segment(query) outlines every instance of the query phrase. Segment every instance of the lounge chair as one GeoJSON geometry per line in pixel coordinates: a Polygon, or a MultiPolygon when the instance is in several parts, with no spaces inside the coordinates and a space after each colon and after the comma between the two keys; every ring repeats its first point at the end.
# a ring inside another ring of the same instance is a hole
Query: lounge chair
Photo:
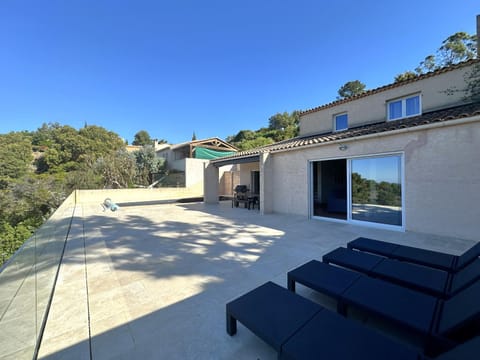
{"type": "MultiPolygon", "coordinates": [[[[389,359],[393,360],[428,359],[413,349],[362,325],[357,322],[347,319],[281,287],[271,282],[268,282],[227,304],[226,308],[227,324],[227,333],[232,337],[237,331],[237,320],[277,351],[279,359],[287,360],[318,359],[389,359]]],[[[447,360],[460,359],[471,360],[476,359],[480,348],[480,338],[476,338],[458,346],[436,358],[436,360],[447,360]]]]}
{"type": "Polygon", "coordinates": [[[441,270],[420,265],[396,260],[368,253],[340,247],[322,256],[323,262],[340,266],[364,273],[370,276],[375,277],[420,291],[438,297],[448,299],[480,278],[480,259],[476,259],[460,270],[455,273],[449,273],[441,270]]]}
{"type": "Polygon", "coordinates": [[[460,256],[433,251],[402,245],[361,237],[351,241],[347,245],[348,248],[381,255],[387,257],[431,267],[450,272],[457,272],[476,259],[480,256],[480,241],[460,256]]]}
{"type": "Polygon", "coordinates": [[[363,311],[368,315],[381,318],[405,330],[421,339],[429,354],[437,354],[468,338],[474,330],[475,322],[480,316],[480,282],[476,282],[449,299],[444,300],[394,284],[349,270],[313,260],[289,272],[287,276],[289,290],[295,291],[295,283],[300,283],[319,292],[330,296],[337,300],[337,311],[342,314],[346,314],[348,307],[354,307],[363,311]]]}
{"type": "Polygon", "coordinates": [[[316,354],[322,354],[322,358],[329,359],[391,359],[406,360],[419,358],[416,352],[355,322],[334,313],[311,301],[293,293],[271,282],[267,282],[263,285],[236,299],[226,305],[227,327],[227,333],[232,336],[237,332],[237,320],[277,351],[279,359],[299,359],[316,358],[316,354]],[[309,348],[302,345],[303,339],[309,342],[309,348]],[[312,335],[317,339],[313,345],[310,340],[312,335]],[[307,325],[308,331],[304,332],[307,325]],[[303,329],[302,333],[298,334],[303,329]]]}

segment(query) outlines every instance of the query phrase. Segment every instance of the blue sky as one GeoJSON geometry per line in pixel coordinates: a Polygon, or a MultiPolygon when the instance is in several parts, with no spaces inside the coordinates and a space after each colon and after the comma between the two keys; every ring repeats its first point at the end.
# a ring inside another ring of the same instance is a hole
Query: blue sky
{"type": "Polygon", "coordinates": [[[415,1],[389,2],[385,1],[251,0],[238,1],[218,0],[148,0],[94,0],[1,0],[0,5],[0,133],[23,130],[35,130],[44,123],[55,122],[79,128],[86,124],[103,126],[131,142],[136,131],[145,130],[153,137],[176,143],[190,140],[193,132],[199,138],[232,136],[242,129],[254,130],[268,125],[268,118],[278,112],[309,109],[333,101],[340,86],[351,80],[361,80],[369,89],[391,83],[396,74],[415,68],[426,55],[434,53],[444,39],[457,31],[476,32],[476,16],[480,11],[476,1],[415,1]]]}

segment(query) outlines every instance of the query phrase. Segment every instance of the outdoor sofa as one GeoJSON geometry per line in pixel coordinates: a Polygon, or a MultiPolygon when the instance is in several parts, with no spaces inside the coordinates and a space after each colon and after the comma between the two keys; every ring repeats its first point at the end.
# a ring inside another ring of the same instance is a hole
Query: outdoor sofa
{"type": "MultiPolygon", "coordinates": [[[[365,359],[372,360],[381,359],[398,360],[429,359],[412,347],[407,346],[364,326],[358,322],[350,320],[288,290],[270,281],[228,303],[226,307],[227,333],[232,337],[237,331],[237,320],[277,351],[279,359],[290,360],[319,359],[365,359]]],[[[438,360],[449,360],[458,359],[471,360],[476,359],[480,350],[480,337],[476,337],[434,358],[438,360]]]]}
{"type": "Polygon", "coordinates": [[[459,271],[480,256],[480,241],[460,256],[423,249],[402,245],[387,242],[363,237],[360,237],[347,243],[348,248],[376,254],[391,258],[435,268],[453,273],[459,271]]]}
{"type": "Polygon", "coordinates": [[[322,261],[329,264],[332,264],[357,271],[387,281],[435,296],[447,299],[459,292],[480,278],[480,259],[476,259],[455,273],[451,273],[438,269],[416,264],[388,258],[370,253],[340,247],[322,256],[322,261]]]}
{"type": "Polygon", "coordinates": [[[478,322],[480,315],[480,280],[474,283],[447,300],[440,299],[436,297],[356,272],[313,260],[287,273],[288,290],[295,292],[295,283],[299,283],[323,294],[331,297],[337,301],[337,312],[346,315],[349,307],[360,310],[368,316],[386,321],[396,328],[401,329],[414,336],[422,342],[427,354],[433,355],[443,352],[467,339],[477,332],[478,322]]]}

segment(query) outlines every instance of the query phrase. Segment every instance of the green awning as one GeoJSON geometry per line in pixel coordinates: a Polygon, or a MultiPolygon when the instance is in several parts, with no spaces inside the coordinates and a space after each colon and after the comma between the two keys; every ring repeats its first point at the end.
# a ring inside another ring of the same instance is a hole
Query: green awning
{"type": "Polygon", "coordinates": [[[199,146],[195,148],[195,158],[202,159],[207,159],[209,160],[227,156],[232,155],[236,153],[235,151],[219,151],[206,148],[199,146]]]}

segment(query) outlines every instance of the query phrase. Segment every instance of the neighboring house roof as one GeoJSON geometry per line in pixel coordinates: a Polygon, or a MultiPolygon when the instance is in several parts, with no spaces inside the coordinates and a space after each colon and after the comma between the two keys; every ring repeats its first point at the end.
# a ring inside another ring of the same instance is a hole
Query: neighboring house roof
{"type": "Polygon", "coordinates": [[[445,67],[441,68],[437,70],[426,73],[407,80],[397,82],[366,91],[358,95],[338,100],[301,112],[300,115],[305,115],[336,106],[356,100],[365,97],[381,92],[409,84],[444,73],[480,62],[480,59],[473,59],[467,61],[445,67]]]}
{"type": "Polygon", "coordinates": [[[414,117],[398,120],[388,121],[384,121],[372,124],[364,125],[338,132],[332,132],[298,137],[286,140],[251,150],[241,151],[234,155],[216,160],[212,160],[213,164],[221,166],[221,163],[234,162],[235,159],[248,158],[256,159],[263,152],[282,151],[315,145],[355,138],[367,135],[384,133],[409,128],[414,128],[420,126],[449,121],[476,116],[480,116],[480,102],[468,104],[457,106],[430,112],[414,117]]]}
{"type": "Polygon", "coordinates": [[[165,143],[161,143],[163,144],[156,144],[155,149],[156,152],[166,150],[164,149],[169,149],[172,145],[165,143]]]}
{"type": "Polygon", "coordinates": [[[126,145],[126,148],[127,152],[134,152],[139,150],[142,149],[143,146],[139,145],[126,145]]]}
{"type": "Polygon", "coordinates": [[[193,147],[200,146],[213,149],[215,150],[238,151],[239,149],[232,145],[216,137],[204,139],[198,140],[194,140],[178,144],[172,145],[171,149],[176,150],[183,147],[193,147]]]}

